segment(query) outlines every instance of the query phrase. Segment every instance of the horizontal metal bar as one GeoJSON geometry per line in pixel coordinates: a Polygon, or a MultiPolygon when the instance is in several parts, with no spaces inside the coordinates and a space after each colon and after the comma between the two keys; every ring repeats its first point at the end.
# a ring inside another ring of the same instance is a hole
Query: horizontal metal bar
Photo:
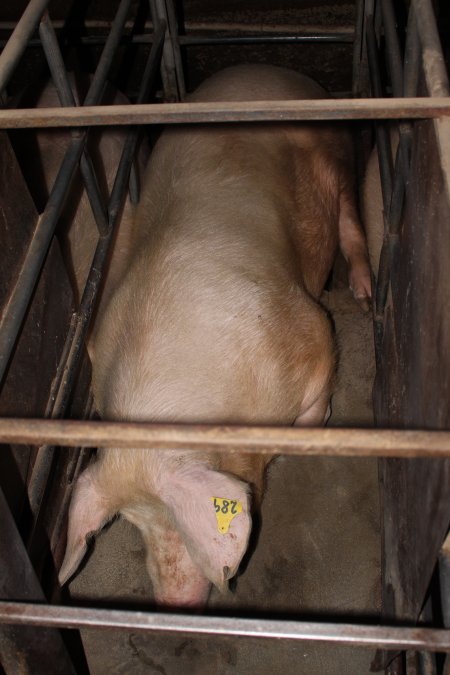
{"type": "Polygon", "coordinates": [[[450,630],[414,627],[408,628],[401,627],[324,623],[262,619],[249,619],[178,614],[153,613],[43,605],[28,603],[0,602],[0,623],[10,623],[19,625],[47,626],[74,629],[78,628],[119,629],[147,632],[166,632],[187,634],[285,639],[304,641],[315,641],[352,646],[392,649],[410,649],[428,651],[450,652],[450,630]]]}
{"type": "Polygon", "coordinates": [[[82,108],[53,108],[0,110],[0,128],[9,129],[15,128],[153,124],[216,123],[229,122],[274,122],[321,120],[394,119],[438,118],[444,116],[450,116],[450,97],[419,98],[345,99],[288,100],[272,101],[204,102],[102,106],[86,106],[82,108]]]}
{"type": "MultiPolygon", "coordinates": [[[[283,35],[273,35],[269,34],[259,35],[238,35],[220,36],[192,34],[178,36],[178,41],[181,46],[245,45],[268,44],[275,44],[332,43],[353,43],[353,35],[348,33],[311,33],[283,35]]],[[[69,44],[74,44],[86,46],[102,46],[105,42],[105,36],[97,35],[81,36],[73,39],[69,38],[69,44]]],[[[153,36],[149,34],[137,34],[130,36],[124,36],[120,42],[130,44],[153,44],[153,36]]],[[[41,41],[37,39],[29,40],[28,47],[41,47],[41,41]]],[[[0,41],[0,47],[7,42],[0,41]]]]}
{"type": "MultiPolygon", "coordinates": [[[[208,22],[190,21],[188,20],[184,22],[185,31],[220,32],[240,32],[247,33],[252,30],[256,33],[272,34],[279,33],[293,33],[326,35],[335,33],[349,35],[353,35],[354,31],[354,26],[349,24],[337,26],[327,27],[322,25],[300,24],[297,22],[294,24],[277,24],[271,21],[264,23],[259,23],[250,28],[249,23],[231,22],[208,22]]],[[[83,21],[83,27],[89,30],[95,29],[108,30],[111,28],[111,20],[101,20],[87,19],[83,21]]],[[[10,21],[0,21],[0,31],[14,30],[16,22],[10,21]]],[[[55,29],[65,28],[65,21],[56,19],[51,21],[55,29]]],[[[143,28],[151,32],[155,29],[151,21],[146,21],[143,28]]],[[[132,29],[134,24],[129,19],[125,24],[125,28],[132,29]]]]}
{"type": "Polygon", "coordinates": [[[30,0],[0,56],[0,94],[7,84],[27,46],[28,41],[36,30],[41,16],[49,3],[49,0],[30,0]]]}
{"type": "Polygon", "coordinates": [[[315,34],[311,33],[309,34],[275,35],[261,35],[206,36],[189,34],[178,38],[180,45],[185,46],[214,45],[235,45],[239,46],[244,45],[269,44],[297,44],[312,43],[316,44],[321,43],[353,43],[353,35],[346,33],[315,34]]]}
{"type": "Polygon", "coordinates": [[[37,445],[45,443],[64,446],[141,448],[156,449],[182,449],[273,454],[346,456],[416,457],[450,457],[450,431],[440,431],[279,427],[134,423],[85,421],[0,418],[0,443],[28,444],[37,445]]]}

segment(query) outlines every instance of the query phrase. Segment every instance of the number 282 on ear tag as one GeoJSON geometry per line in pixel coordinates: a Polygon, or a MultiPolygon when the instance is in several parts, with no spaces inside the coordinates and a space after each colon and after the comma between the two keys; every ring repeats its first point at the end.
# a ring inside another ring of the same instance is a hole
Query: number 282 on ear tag
{"type": "Polygon", "coordinates": [[[241,501],[216,497],[210,497],[215,509],[218,528],[218,531],[222,534],[228,533],[230,524],[235,516],[242,512],[242,506],[241,501]]]}

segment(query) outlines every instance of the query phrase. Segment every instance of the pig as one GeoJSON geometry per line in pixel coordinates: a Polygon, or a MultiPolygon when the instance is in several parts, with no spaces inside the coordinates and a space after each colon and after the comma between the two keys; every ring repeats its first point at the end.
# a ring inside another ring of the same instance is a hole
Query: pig
{"type": "MultiPolygon", "coordinates": [[[[341,125],[283,124],[182,126],[165,130],[155,146],[144,176],[140,202],[127,231],[126,246],[111,259],[122,271],[115,289],[96,318],[94,337],[90,343],[95,404],[103,420],[253,425],[323,425],[328,413],[336,362],[335,343],[331,323],[319,300],[339,244],[348,262],[350,285],[361,304],[370,299],[370,276],[365,241],[356,211],[352,167],[352,146],[349,134],[341,125]]],[[[212,584],[222,591],[237,571],[248,544],[252,524],[251,513],[261,502],[267,457],[174,450],[117,449],[113,447],[99,450],[96,460],[81,474],[73,490],[68,522],[67,548],[59,577],[62,584],[74,574],[86,552],[88,540],[118,513],[138,527],[145,543],[147,571],[153,584],[155,603],[168,607],[204,607],[212,584]]],[[[210,78],[190,97],[190,101],[226,101],[324,98],[328,94],[314,81],[292,71],[269,66],[248,65],[229,68],[210,78]]]]}

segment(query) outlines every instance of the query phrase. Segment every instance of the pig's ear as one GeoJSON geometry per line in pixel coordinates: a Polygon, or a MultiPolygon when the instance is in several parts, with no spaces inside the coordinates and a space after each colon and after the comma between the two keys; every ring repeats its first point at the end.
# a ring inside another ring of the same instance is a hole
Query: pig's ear
{"type": "Polygon", "coordinates": [[[79,478],[73,491],[71,503],[69,510],[67,541],[65,556],[58,577],[61,586],[75,573],[87,550],[87,539],[101,529],[115,514],[115,510],[107,499],[103,496],[98,479],[97,465],[94,464],[84,471],[79,478]]]}
{"type": "Polygon", "coordinates": [[[184,467],[171,476],[161,496],[171,510],[177,526],[192,559],[208,579],[222,591],[227,588],[228,581],[236,574],[240,562],[247,548],[251,527],[249,496],[249,486],[230,475],[215,471],[203,465],[192,465],[184,467]]]}

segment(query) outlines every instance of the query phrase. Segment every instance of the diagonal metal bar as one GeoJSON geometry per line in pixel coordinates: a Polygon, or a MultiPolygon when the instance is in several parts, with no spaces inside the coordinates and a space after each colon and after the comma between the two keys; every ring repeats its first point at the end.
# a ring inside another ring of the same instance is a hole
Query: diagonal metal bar
{"type": "Polygon", "coordinates": [[[50,0],[30,0],[26,8],[2,52],[0,56],[0,94],[6,86],[27,46],[30,39],[38,27],[39,21],[50,0]]]}
{"type": "MultiPolygon", "coordinates": [[[[57,90],[61,105],[67,107],[77,106],[69,81],[55,32],[47,12],[44,13],[39,26],[39,33],[50,70],[53,82],[57,90]]],[[[85,147],[81,157],[80,166],[81,173],[93,214],[100,234],[105,234],[108,230],[108,224],[106,208],[103,203],[92,163],[85,147]]]]}
{"type": "MultiPolygon", "coordinates": [[[[85,141],[85,133],[72,140],[62,163],[45,209],[40,219],[24,260],[0,321],[0,384],[3,379],[8,364],[29,303],[47,253],[67,192],[83,150],[85,141]]],[[[113,25],[86,98],[88,104],[96,103],[102,95],[111,61],[118,45],[132,0],[121,0],[113,25]]]]}

